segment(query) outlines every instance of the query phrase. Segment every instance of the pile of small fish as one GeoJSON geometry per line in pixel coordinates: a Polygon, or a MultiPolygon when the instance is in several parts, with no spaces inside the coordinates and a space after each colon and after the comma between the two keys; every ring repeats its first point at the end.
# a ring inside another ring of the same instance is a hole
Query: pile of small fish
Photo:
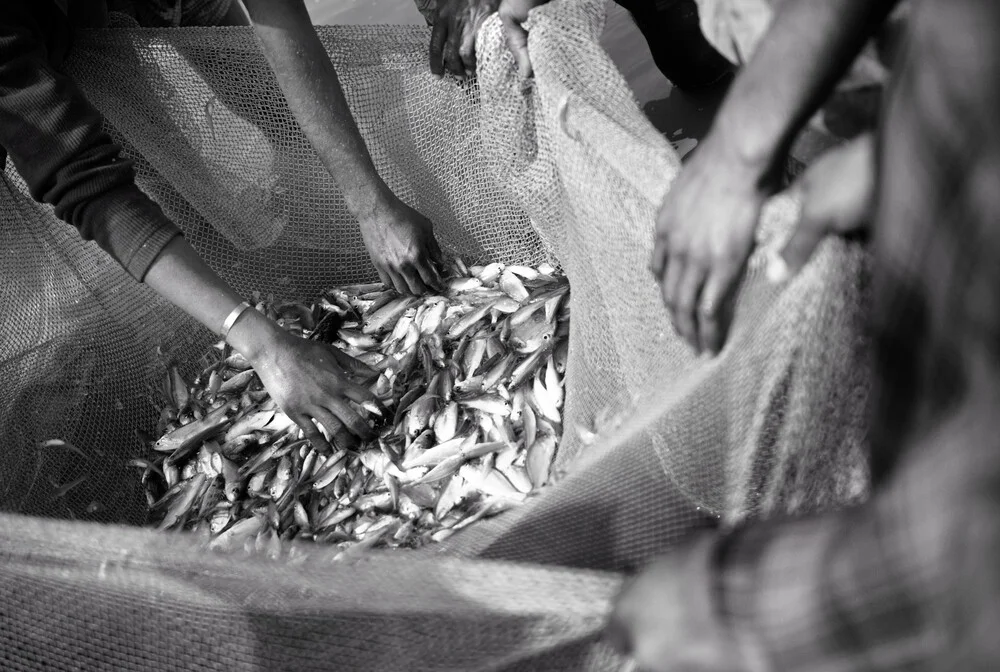
{"type": "Polygon", "coordinates": [[[282,540],[303,539],[339,545],[345,552],[378,546],[415,547],[447,538],[455,531],[518,504],[547,481],[562,430],[561,413],[569,328],[569,284],[550,264],[536,268],[498,264],[468,267],[458,260],[441,296],[404,297],[378,283],[332,289],[314,306],[295,303],[276,305],[255,295],[256,307],[294,334],[330,343],[379,373],[366,381],[381,404],[353,405],[377,432],[377,440],[364,442],[345,430],[324,434],[331,446],[322,448],[303,438],[300,429],[277,407],[246,360],[221,342],[209,352],[210,364],[190,386],[172,366],[163,393],[170,401],[162,410],[155,440],[150,436],[148,458],[136,458],[129,463],[142,469],[147,499],[161,529],[180,528],[210,532],[212,544],[279,554],[282,540]]]}

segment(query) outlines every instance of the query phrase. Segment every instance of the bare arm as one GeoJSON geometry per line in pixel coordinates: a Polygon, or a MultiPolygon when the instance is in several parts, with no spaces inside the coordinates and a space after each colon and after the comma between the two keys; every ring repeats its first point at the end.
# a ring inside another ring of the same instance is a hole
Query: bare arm
{"type": "Polygon", "coordinates": [[[728,151],[756,173],[759,180],[781,165],[796,135],[828,96],[872,35],[884,21],[899,0],[780,0],[777,5],[773,24],[744,70],[734,82],[725,102],[720,109],[709,141],[724,145],[728,151]]]}
{"type": "Polygon", "coordinates": [[[352,115],[335,70],[312,24],[302,0],[243,0],[259,40],[294,115],[325,166],[344,193],[348,207],[360,222],[367,247],[383,280],[400,290],[420,293],[438,285],[437,273],[432,263],[439,253],[430,222],[395,196],[378,174],[352,115]]]}
{"type": "MultiPolygon", "coordinates": [[[[325,443],[314,421],[323,425],[331,436],[345,425],[355,434],[368,437],[371,431],[360,415],[347,404],[348,399],[358,402],[374,399],[370,392],[353,381],[348,374],[363,371],[363,365],[319,342],[303,340],[292,336],[257,310],[250,309],[243,312],[228,334],[228,342],[252,364],[265,386],[288,416],[302,427],[307,437],[320,444],[325,443]]],[[[145,281],[152,289],[217,334],[221,334],[224,319],[244,300],[210,268],[184,238],[178,236],[166,246],[147,271],[145,281]]]]}
{"type": "Polygon", "coordinates": [[[312,25],[302,0],[243,0],[266,56],[297,120],[325,166],[343,191],[351,212],[360,219],[372,215],[379,203],[390,198],[392,194],[377,173],[368,151],[352,116],[335,70],[312,25]]]}
{"type": "Polygon", "coordinates": [[[710,133],[668,191],[657,217],[656,238],[651,265],[676,331],[698,351],[718,352],[724,343],[731,318],[734,293],[753,245],[754,233],[763,203],[777,185],[774,179],[798,131],[821,104],[875,30],[896,4],[896,0],[784,0],[777,9],[773,24],[742,73],[736,78],[710,133]]]}

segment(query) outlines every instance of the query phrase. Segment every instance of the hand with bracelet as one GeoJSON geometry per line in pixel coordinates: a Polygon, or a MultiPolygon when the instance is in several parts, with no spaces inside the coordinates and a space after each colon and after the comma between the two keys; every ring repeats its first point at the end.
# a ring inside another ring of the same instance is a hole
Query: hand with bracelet
{"type": "MultiPolygon", "coordinates": [[[[244,301],[199,256],[163,211],[136,186],[133,163],[120,155],[120,148],[103,129],[103,117],[61,67],[61,55],[48,47],[70,36],[75,27],[58,3],[6,0],[0,4],[0,168],[8,156],[38,201],[53,205],[55,215],[78,229],[82,239],[94,241],[130,274],[217,334],[225,334],[229,343],[251,363],[276,403],[315,443],[326,444],[320,426],[331,436],[345,430],[365,438],[372,433],[363,417],[350,404],[374,400],[374,396],[355,380],[375,375],[362,363],[325,344],[296,338],[255,310],[235,310],[244,301]]],[[[395,236],[384,236],[405,252],[420,253],[433,241],[429,224],[405,208],[370,207],[367,214],[385,228],[395,226],[395,236]],[[416,231],[419,245],[404,233],[416,231]]],[[[300,79],[312,66],[333,70],[309,22],[311,52],[296,71],[300,79]]],[[[366,205],[397,205],[370,174],[374,199],[354,203],[360,213],[366,205]]],[[[344,133],[350,156],[368,157],[354,126],[353,133],[344,133]]],[[[280,71],[284,56],[297,62],[300,57],[285,46],[275,68],[280,71]]],[[[250,2],[271,20],[268,6],[287,4],[250,2]]],[[[339,88],[329,95],[346,110],[339,88]]],[[[267,34],[281,43],[281,26],[267,34]]],[[[344,181],[353,175],[349,164],[341,170],[344,181]]],[[[332,130],[344,129],[331,121],[332,130]]]]}
{"type": "Polygon", "coordinates": [[[287,332],[277,324],[248,305],[210,269],[183,237],[176,237],[163,250],[150,267],[144,279],[145,283],[214,332],[224,335],[228,343],[249,361],[276,403],[303,431],[306,438],[324,448],[329,446],[319,427],[324,428],[330,437],[345,429],[362,438],[371,438],[373,432],[365,420],[349,403],[376,402],[374,395],[357,380],[374,377],[374,372],[361,362],[322,342],[301,339],[287,332]]]}

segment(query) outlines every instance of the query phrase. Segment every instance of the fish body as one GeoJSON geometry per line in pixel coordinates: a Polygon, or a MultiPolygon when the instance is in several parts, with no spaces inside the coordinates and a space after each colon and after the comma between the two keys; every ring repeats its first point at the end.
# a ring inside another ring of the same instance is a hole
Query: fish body
{"type": "Polygon", "coordinates": [[[521,308],[521,304],[508,296],[501,296],[494,301],[491,308],[501,314],[509,315],[515,313],[521,308]]]}
{"type": "Polygon", "coordinates": [[[395,328],[396,324],[400,318],[411,306],[414,300],[410,297],[400,297],[391,301],[370,315],[365,321],[362,327],[363,334],[373,334],[391,330],[395,328]]]}
{"type": "Polygon", "coordinates": [[[252,412],[236,420],[229,428],[224,436],[224,441],[228,442],[234,440],[238,437],[253,432],[263,430],[274,419],[275,413],[273,410],[252,412]]]}
{"type": "Polygon", "coordinates": [[[483,283],[480,279],[472,277],[460,277],[448,280],[446,284],[449,292],[455,294],[466,292],[482,287],[483,283]]]}
{"type": "Polygon", "coordinates": [[[447,484],[442,488],[434,506],[434,513],[437,519],[443,519],[461,500],[465,496],[466,488],[466,480],[459,474],[455,474],[449,479],[447,484]]]}
{"type": "Polygon", "coordinates": [[[478,307],[461,318],[453,324],[448,333],[448,337],[452,339],[458,339],[471,329],[475,325],[479,323],[491,310],[491,306],[487,304],[478,307]]]}
{"type": "Polygon", "coordinates": [[[476,409],[492,415],[504,417],[509,415],[511,408],[509,402],[496,394],[485,394],[467,399],[463,399],[460,403],[466,407],[476,409]]]}
{"type": "Polygon", "coordinates": [[[435,419],[433,427],[434,433],[437,440],[443,442],[447,441],[455,437],[458,427],[459,405],[455,402],[451,400],[442,410],[435,419]]]}
{"type": "MultiPolygon", "coordinates": [[[[506,377],[513,364],[514,358],[512,353],[508,353],[500,358],[483,377],[483,388],[486,390],[496,390],[498,386],[506,377]]],[[[509,412],[509,407],[506,412],[509,412]]]]}
{"type": "Polygon", "coordinates": [[[557,396],[554,390],[550,392],[541,381],[541,371],[539,371],[534,380],[533,385],[533,397],[538,411],[549,420],[553,422],[561,422],[561,416],[557,402],[557,396]]]}
{"type": "Polygon", "coordinates": [[[563,401],[563,381],[556,370],[554,361],[550,358],[547,364],[545,374],[545,387],[554,405],[557,409],[562,407],[563,401]]]}
{"type": "Polygon", "coordinates": [[[541,364],[546,353],[541,348],[532,353],[518,364],[511,373],[510,378],[510,389],[517,389],[528,380],[533,377],[541,364]]]}
{"type": "Polygon", "coordinates": [[[447,302],[443,301],[438,301],[431,306],[423,315],[419,327],[420,333],[426,335],[436,333],[440,327],[448,306],[447,302]]]}
{"type": "Polygon", "coordinates": [[[406,413],[406,434],[411,437],[415,437],[428,427],[431,416],[434,412],[436,405],[436,397],[426,394],[413,403],[406,413]]]}
{"type": "Polygon", "coordinates": [[[415,481],[415,483],[422,484],[437,482],[457,472],[464,462],[464,456],[460,453],[442,461],[438,464],[426,474],[415,481]]]}
{"type": "Polygon", "coordinates": [[[557,443],[556,435],[550,430],[539,433],[533,444],[529,446],[526,454],[525,463],[526,470],[531,481],[535,488],[543,487],[548,481],[551,467],[555,454],[557,443]]]}
{"type": "Polygon", "coordinates": [[[477,485],[480,492],[496,497],[508,498],[517,501],[523,501],[525,498],[525,494],[512,485],[505,475],[495,469],[491,469],[486,475],[482,477],[477,485]]]}
{"type": "Polygon", "coordinates": [[[501,274],[499,282],[500,289],[511,298],[522,304],[529,296],[528,292],[521,280],[507,268],[501,274]]]}
{"type": "Polygon", "coordinates": [[[565,375],[568,356],[568,351],[569,343],[568,339],[560,339],[555,348],[553,354],[553,362],[557,372],[561,375],[565,375]]]}
{"type": "Polygon", "coordinates": [[[433,467],[448,459],[461,453],[463,444],[467,442],[469,438],[468,436],[459,436],[443,442],[435,446],[428,449],[418,456],[409,461],[404,461],[403,468],[407,470],[422,467],[433,467]]]}
{"type": "Polygon", "coordinates": [[[511,464],[501,471],[515,489],[524,494],[529,494],[533,488],[533,484],[525,468],[515,464],[511,464]]]}
{"type": "Polygon", "coordinates": [[[499,279],[500,275],[504,269],[504,265],[498,262],[493,262],[482,268],[478,274],[475,274],[482,284],[490,284],[494,283],[499,279]]]}
{"type": "Polygon", "coordinates": [[[159,452],[167,452],[173,454],[195,446],[201,441],[225,426],[229,422],[227,414],[236,407],[236,403],[230,402],[206,414],[202,420],[192,422],[165,435],[155,442],[152,448],[159,452]]]}
{"type": "Polygon", "coordinates": [[[291,481],[291,462],[287,455],[281,458],[274,477],[269,488],[269,494],[272,500],[276,501],[282,498],[291,481]]]}
{"type": "Polygon", "coordinates": [[[488,340],[481,338],[470,340],[464,353],[462,362],[463,380],[473,376],[478,369],[483,360],[486,350],[488,340]]]}
{"type": "Polygon", "coordinates": [[[338,337],[350,346],[364,350],[375,347],[378,343],[377,338],[373,335],[350,329],[345,329],[341,328],[338,333],[338,337]]]}
{"type": "Polygon", "coordinates": [[[551,347],[556,328],[554,323],[546,320],[543,312],[536,312],[527,320],[512,329],[508,342],[515,351],[521,354],[531,354],[540,350],[547,350],[551,347]]]}

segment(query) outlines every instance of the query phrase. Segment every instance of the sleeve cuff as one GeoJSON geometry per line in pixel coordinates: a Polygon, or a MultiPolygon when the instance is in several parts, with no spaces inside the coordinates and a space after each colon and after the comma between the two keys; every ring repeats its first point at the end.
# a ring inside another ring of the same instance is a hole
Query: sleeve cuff
{"type": "Polygon", "coordinates": [[[175,238],[184,234],[166,216],[155,202],[151,201],[136,185],[130,185],[107,192],[87,203],[80,229],[84,239],[93,239],[120,264],[132,277],[141,282],[160,252],[175,238]]]}

